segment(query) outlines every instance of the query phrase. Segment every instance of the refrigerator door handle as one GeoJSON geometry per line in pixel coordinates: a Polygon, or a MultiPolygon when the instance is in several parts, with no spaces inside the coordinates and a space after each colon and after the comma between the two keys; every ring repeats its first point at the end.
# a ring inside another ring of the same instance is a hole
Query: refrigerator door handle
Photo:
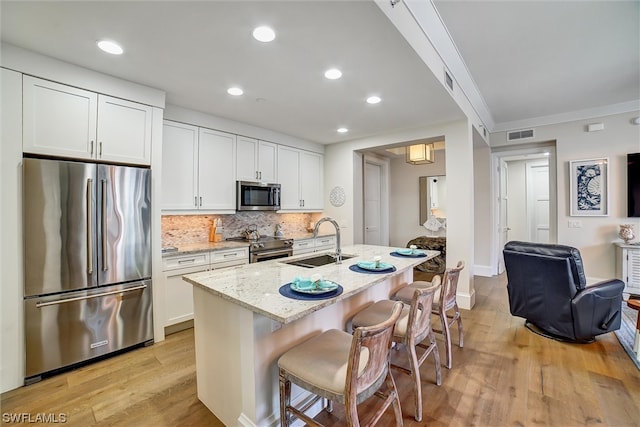
{"type": "Polygon", "coordinates": [[[101,182],[102,189],[101,218],[101,232],[102,236],[101,240],[102,250],[102,271],[108,271],[107,239],[107,214],[106,210],[107,198],[107,184],[105,179],[102,179],[101,182]]]}
{"type": "Polygon", "coordinates": [[[41,303],[41,302],[36,303],[36,308],[55,305],[62,304],[70,302],[90,299],[97,298],[120,293],[124,293],[143,289],[147,288],[147,284],[143,284],[134,287],[106,292],[98,294],[76,297],[65,299],[46,302],[41,303]]]}
{"type": "Polygon", "coordinates": [[[86,198],[86,210],[87,232],[86,238],[87,252],[87,266],[88,274],[93,274],[93,251],[92,240],[93,232],[92,221],[93,217],[92,208],[93,208],[92,197],[93,179],[87,179],[86,198]]]}

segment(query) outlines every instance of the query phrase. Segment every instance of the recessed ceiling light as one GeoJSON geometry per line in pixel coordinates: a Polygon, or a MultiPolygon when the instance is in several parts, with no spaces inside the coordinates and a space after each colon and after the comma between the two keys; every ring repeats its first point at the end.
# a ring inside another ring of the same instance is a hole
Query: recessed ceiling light
{"type": "Polygon", "coordinates": [[[370,104],[376,104],[380,102],[381,102],[381,98],[377,96],[371,96],[367,98],[366,102],[370,104]]]}
{"type": "Polygon", "coordinates": [[[345,133],[348,132],[348,129],[343,127],[340,128],[339,129],[338,127],[337,132],[341,133],[345,133]]]}
{"type": "Polygon", "coordinates": [[[102,50],[105,52],[116,55],[119,55],[123,53],[123,49],[120,45],[115,42],[108,40],[101,40],[97,42],[97,46],[102,50]]]}
{"type": "Polygon", "coordinates": [[[338,79],[342,76],[342,72],[338,69],[334,68],[327,70],[324,74],[325,78],[333,80],[338,79]]]}
{"type": "Polygon", "coordinates": [[[229,94],[235,96],[239,96],[243,94],[243,90],[241,88],[237,87],[232,87],[227,90],[228,95],[229,94]]]}
{"type": "Polygon", "coordinates": [[[254,38],[259,41],[264,42],[272,42],[275,38],[275,34],[274,30],[269,27],[265,26],[261,26],[255,28],[252,33],[254,38]]]}

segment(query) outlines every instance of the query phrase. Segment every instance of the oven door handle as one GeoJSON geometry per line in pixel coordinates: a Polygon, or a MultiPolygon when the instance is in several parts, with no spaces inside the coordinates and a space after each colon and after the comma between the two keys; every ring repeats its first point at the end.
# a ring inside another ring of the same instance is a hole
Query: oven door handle
{"type": "Polygon", "coordinates": [[[292,254],[292,250],[293,249],[289,248],[288,249],[284,249],[276,251],[272,251],[256,252],[252,253],[253,257],[257,260],[264,257],[268,257],[270,258],[275,256],[284,255],[289,256],[292,254]]]}

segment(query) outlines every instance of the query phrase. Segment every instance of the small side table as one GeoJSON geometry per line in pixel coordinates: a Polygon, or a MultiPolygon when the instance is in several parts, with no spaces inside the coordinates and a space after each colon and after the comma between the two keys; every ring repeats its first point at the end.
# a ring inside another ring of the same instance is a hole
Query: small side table
{"type": "Polygon", "coordinates": [[[627,302],[628,307],[633,309],[638,310],[638,316],[636,326],[634,345],[634,349],[633,350],[635,354],[637,360],[640,361],[640,299],[634,299],[630,298],[627,302]]]}

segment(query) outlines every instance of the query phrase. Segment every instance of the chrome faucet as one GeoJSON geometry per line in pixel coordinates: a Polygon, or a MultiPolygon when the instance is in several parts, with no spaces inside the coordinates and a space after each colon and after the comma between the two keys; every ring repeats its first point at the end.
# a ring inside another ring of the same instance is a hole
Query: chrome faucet
{"type": "Polygon", "coordinates": [[[340,233],[340,228],[337,222],[333,219],[329,217],[325,217],[318,220],[314,228],[313,235],[314,238],[317,237],[318,230],[320,225],[324,222],[330,222],[335,227],[336,231],[336,255],[335,253],[336,260],[336,264],[342,264],[341,242],[340,233]]]}

